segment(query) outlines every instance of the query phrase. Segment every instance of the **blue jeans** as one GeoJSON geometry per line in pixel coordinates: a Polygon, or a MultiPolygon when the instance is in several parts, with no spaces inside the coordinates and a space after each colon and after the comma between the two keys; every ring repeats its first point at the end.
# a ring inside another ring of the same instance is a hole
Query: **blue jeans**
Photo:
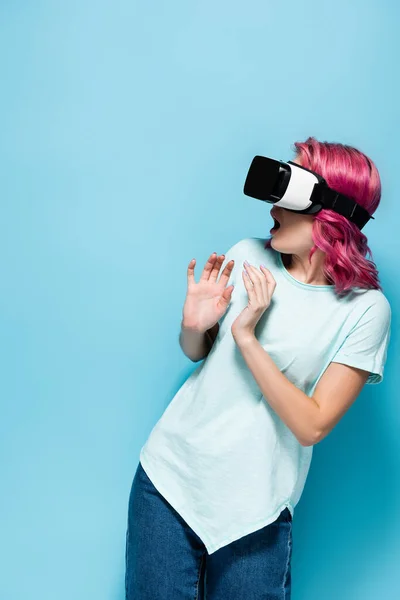
{"type": "Polygon", "coordinates": [[[129,500],[126,539],[126,565],[125,578],[126,600],[234,600],[291,600],[291,588],[292,521],[290,512],[286,507],[274,522],[223,547],[209,555],[200,538],[157,490],[139,462],[132,484],[129,500]]]}

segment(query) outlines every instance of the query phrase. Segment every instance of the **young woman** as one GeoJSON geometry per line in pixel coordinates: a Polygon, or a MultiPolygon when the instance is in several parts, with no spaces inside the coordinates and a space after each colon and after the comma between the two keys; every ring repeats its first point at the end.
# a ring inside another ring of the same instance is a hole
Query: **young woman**
{"type": "MultiPolygon", "coordinates": [[[[180,341],[183,351],[193,361],[202,361],[182,385],[153,429],[141,451],[130,494],[126,538],[126,600],[196,600],[206,594],[207,600],[287,599],[291,598],[292,518],[306,481],[314,445],[327,436],[358,396],[365,383],[376,384],[382,381],[390,335],[391,307],[380,286],[374,263],[367,259],[367,238],[353,222],[327,208],[314,215],[300,214],[274,205],[270,213],[277,223],[269,239],[245,238],[234,245],[225,255],[210,255],[197,284],[194,275],[195,258],[188,264],[188,288],[183,313],[180,341]]],[[[372,215],[380,203],[380,178],[373,161],[353,147],[310,139],[295,145],[297,163],[322,175],[330,187],[354,199],[372,215]]]]}

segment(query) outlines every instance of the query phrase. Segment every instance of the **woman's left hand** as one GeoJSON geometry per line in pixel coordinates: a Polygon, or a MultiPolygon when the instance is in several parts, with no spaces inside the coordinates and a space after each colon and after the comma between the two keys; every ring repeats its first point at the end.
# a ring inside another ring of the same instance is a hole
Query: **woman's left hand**
{"type": "Polygon", "coordinates": [[[272,296],[276,286],[276,282],[271,273],[265,266],[261,265],[259,270],[245,261],[242,276],[248,295],[248,304],[238,316],[233,323],[231,327],[232,334],[236,341],[254,336],[255,327],[264,312],[270,305],[272,296]]]}

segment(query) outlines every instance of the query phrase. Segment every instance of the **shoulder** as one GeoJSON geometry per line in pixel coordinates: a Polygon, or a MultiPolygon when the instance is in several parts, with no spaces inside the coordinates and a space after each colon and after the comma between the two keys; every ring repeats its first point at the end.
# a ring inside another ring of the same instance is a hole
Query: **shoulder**
{"type": "Polygon", "coordinates": [[[237,270],[242,263],[247,260],[252,264],[264,263],[269,268],[274,271],[277,265],[277,257],[278,253],[272,248],[265,248],[266,239],[255,237],[246,237],[234,243],[225,253],[225,258],[222,267],[223,269],[229,260],[235,259],[235,263],[233,275],[235,276],[237,270]]]}
{"type": "Polygon", "coordinates": [[[369,310],[374,317],[379,319],[383,323],[390,323],[392,312],[390,303],[387,297],[379,290],[370,290],[376,293],[371,296],[371,303],[369,307],[369,310]]]}
{"type": "Polygon", "coordinates": [[[375,289],[369,289],[364,291],[361,304],[365,310],[370,310],[382,312],[387,314],[391,312],[391,306],[389,301],[385,294],[381,290],[375,289]]]}
{"type": "Polygon", "coordinates": [[[369,323],[373,326],[380,328],[389,326],[391,321],[392,312],[389,300],[381,290],[374,289],[364,290],[364,292],[360,296],[357,308],[358,308],[358,316],[360,321],[369,323]]]}
{"type": "Polygon", "coordinates": [[[274,257],[277,253],[273,248],[269,248],[265,247],[266,238],[252,237],[246,237],[233,244],[228,251],[230,252],[234,251],[240,253],[248,251],[258,252],[262,252],[268,259],[268,256],[274,257]]]}

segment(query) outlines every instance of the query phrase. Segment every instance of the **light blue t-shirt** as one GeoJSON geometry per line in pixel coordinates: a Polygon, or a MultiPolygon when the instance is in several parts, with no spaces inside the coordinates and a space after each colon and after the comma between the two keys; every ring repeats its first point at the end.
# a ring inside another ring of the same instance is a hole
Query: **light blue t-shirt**
{"type": "Polygon", "coordinates": [[[306,284],[297,280],[285,269],[280,252],[264,248],[265,238],[246,238],[235,244],[226,254],[221,271],[229,260],[235,259],[235,264],[229,283],[235,284],[231,302],[220,322],[220,328],[212,349],[179,389],[152,430],[140,453],[141,464],[157,489],[204,542],[209,554],[228,544],[273,522],[286,506],[292,514],[301,496],[309,469],[313,450],[312,446],[302,446],[295,436],[264,398],[231,333],[231,324],[247,304],[248,298],[241,274],[244,260],[257,267],[263,262],[272,273],[277,284],[269,307],[262,316],[255,329],[256,338],[289,380],[311,397],[318,381],[332,360],[369,371],[368,384],[378,384],[382,379],[390,336],[391,314],[390,304],[381,291],[355,289],[348,296],[340,298],[334,291],[334,286],[306,284]]]}

